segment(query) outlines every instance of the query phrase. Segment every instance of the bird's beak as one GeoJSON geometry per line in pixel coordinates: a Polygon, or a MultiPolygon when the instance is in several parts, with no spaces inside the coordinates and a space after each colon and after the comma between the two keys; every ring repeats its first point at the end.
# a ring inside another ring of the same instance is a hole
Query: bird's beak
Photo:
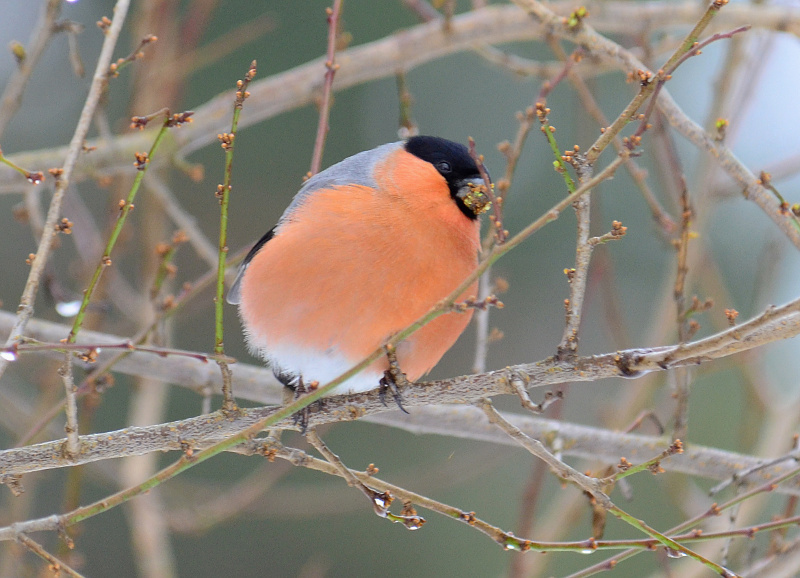
{"type": "MultiPolygon", "coordinates": [[[[463,204],[477,216],[487,211],[491,208],[491,194],[484,180],[480,178],[471,178],[461,181],[456,196],[462,200],[463,204]]],[[[494,188],[493,184],[489,183],[488,187],[494,188]]]]}

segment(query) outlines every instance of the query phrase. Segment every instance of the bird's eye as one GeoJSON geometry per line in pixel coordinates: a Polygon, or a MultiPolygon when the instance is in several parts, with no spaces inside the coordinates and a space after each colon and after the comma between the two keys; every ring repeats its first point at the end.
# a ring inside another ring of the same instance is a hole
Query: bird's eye
{"type": "Polygon", "coordinates": [[[450,173],[452,169],[451,168],[451,164],[446,161],[439,161],[436,165],[437,170],[441,173],[443,174],[450,173]]]}

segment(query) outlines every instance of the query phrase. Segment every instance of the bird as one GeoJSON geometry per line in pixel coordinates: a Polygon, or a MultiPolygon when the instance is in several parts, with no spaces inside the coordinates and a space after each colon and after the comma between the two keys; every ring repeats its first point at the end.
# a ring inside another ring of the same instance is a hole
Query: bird
{"type": "MultiPolygon", "coordinates": [[[[306,180],[276,224],[248,252],[227,295],[227,301],[237,306],[249,351],[265,360],[281,383],[295,393],[328,383],[368,356],[458,288],[477,269],[480,246],[480,215],[491,206],[490,182],[485,182],[475,160],[464,145],[435,136],[415,136],[350,156],[306,180]]],[[[394,352],[397,365],[412,383],[427,374],[459,337],[470,321],[472,310],[442,314],[398,344],[394,352]]],[[[384,356],[325,395],[361,393],[385,385],[390,366],[388,356],[384,356]]],[[[477,280],[466,289],[459,300],[477,295],[477,280]]],[[[403,410],[395,389],[395,400],[403,410]]]]}

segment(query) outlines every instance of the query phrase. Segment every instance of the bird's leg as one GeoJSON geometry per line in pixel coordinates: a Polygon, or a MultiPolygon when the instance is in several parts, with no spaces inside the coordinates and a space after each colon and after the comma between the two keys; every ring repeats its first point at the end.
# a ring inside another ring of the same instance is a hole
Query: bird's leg
{"type": "Polygon", "coordinates": [[[405,413],[410,413],[402,406],[402,397],[399,388],[411,384],[406,376],[401,370],[397,362],[396,351],[393,346],[387,345],[385,348],[389,364],[389,369],[384,372],[384,376],[379,380],[380,387],[379,396],[383,404],[387,405],[385,400],[386,392],[390,391],[399,409],[405,413]]]}
{"type": "MultiPolygon", "coordinates": [[[[312,412],[324,409],[324,399],[318,399],[295,413],[293,418],[294,424],[300,427],[301,434],[306,435],[310,416],[312,412]]],[[[319,386],[319,381],[310,381],[307,386],[301,377],[298,376],[294,390],[294,401],[316,390],[319,386]]]]}
{"type": "MultiPolygon", "coordinates": [[[[287,405],[295,401],[318,387],[318,382],[312,380],[307,387],[301,376],[287,373],[277,370],[273,370],[274,375],[284,386],[283,405],[287,405]]],[[[311,412],[319,410],[324,406],[324,402],[320,399],[294,414],[293,419],[295,425],[300,427],[301,433],[305,434],[307,430],[311,412]]]]}

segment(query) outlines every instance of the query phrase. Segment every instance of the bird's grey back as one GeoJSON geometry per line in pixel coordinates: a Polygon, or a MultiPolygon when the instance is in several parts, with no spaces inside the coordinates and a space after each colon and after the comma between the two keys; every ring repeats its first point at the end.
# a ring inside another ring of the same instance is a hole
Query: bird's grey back
{"type": "MultiPolygon", "coordinates": [[[[388,154],[404,145],[403,141],[385,144],[367,151],[360,152],[341,161],[313,176],[304,183],[280,218],[274,234],[279,234],[281,224],[285,221],[291,219],[291,214],[313,193],[318,190],[337,186],[360,185],[374,188],[378,185],[373,176],[373,170],[375,163],[382,159],[388,154]]],[[[241,299],[241,282],[250,260],[246,259],[240,266],[237,276],[228,292],[226,300],[232,304],[239,304],[241,299]]]]}
{"type": "Polygon", "coordinates": [[[399,141],[379,146],[370,150],[361,152],[349,157],[311,177],[302,187],[294,197],[291,203],[284,212],[279,222],[279,228],[281,223],[285,219],[313,193],[318,190],[337,186],[360,185],[375,188],[377,184],[373,176],[373,168],[376,162],[383,158],[393,150],[402,147],[404,143],[399,141]]]}

